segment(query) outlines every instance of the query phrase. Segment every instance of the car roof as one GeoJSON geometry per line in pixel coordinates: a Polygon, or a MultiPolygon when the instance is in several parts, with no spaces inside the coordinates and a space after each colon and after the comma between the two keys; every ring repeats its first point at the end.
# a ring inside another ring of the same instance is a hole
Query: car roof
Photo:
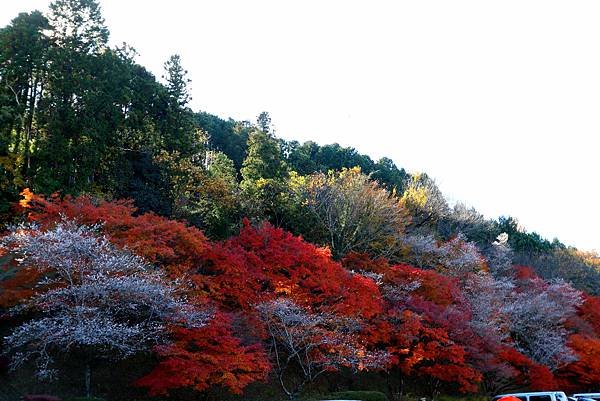
{"type": "Polygon", "coordinates": [[[537,395],[550,395],[560,393],[564,394],[564,392],[560,391],[550,391],[546,392],[531,392],[515,393],[511,393],[499,395],[496,397],[509,396],[518,396],[537,395]]]}

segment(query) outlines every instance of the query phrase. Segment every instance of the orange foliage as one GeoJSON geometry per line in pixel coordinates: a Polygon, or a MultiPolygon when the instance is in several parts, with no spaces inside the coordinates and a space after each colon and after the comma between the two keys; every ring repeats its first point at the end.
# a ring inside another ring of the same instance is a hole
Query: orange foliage
{"type": "Polygon", "coordinates": [[[482,378],[480,373],[469,365],[467,352],[464,347],[454,342],[445,328],[436,326],[436,324],[426,317],[410,310],[400,310],[395,309],[388,311],[385,321],[376,322],[366,334],[372,344],[383,346],[392,356],[392,365],[397,367],[403,374],[434,378],[447,383],[456,384],[461,392],[474,392],[482,378]]]}
{"type": "MultiPolygon", "coordinates": [[[[423,270],[407,265],[391,265],[384,258],[372,259],[366,254],[350,253],[339,263],[333,260],[329,251],[266,223],[254,228],[246,220],[238,236],[213,244],[197,228],[150,213],[138,214],[131,201],[108,202],[87,197],[38,196],[26,189],[17,208],[31,220],[47,228],[64,216],[85,224],[101,224],[101,229],[115,245],[127,248],[168,272],[173,279],[185,279],[194,287],[189,295],[197,302],[211,301],[216,311],[211,324],[199,329],[170,328],[174,343],[156,350],[162,359],[152,372],[137,382],[154,394],[163,394],[174,388],[190,387],[200,391],[217,384],[239,394],[250,382],[264,379],[270,368],[264,349],[258,344],[247,345],[234,335],[232,317],[222,312],[239,313],[245,318],[247,332],[260,333],[260,327],[247,327],[256,317],[254,308],[256,304],[283,296],[312,312],[326,312],[361,318],[367,321],[359,339],[371,350],[386,350],[392,355],[392,366],[405,375],[439,380],[466,392],[476,390],[484,372],[502,371],[515,382],[532,390],[557,388],[557,380],[549,369],[532,361],[507,343],[487,344],[483,339],[486,333],[475,333],[470,325],[470,309],[466,308],[459,281],[430,270],[423,270]],[[373,280],[373,276],[381,276],[381,286],[373,280]]],[[[562,387],[576,389],[597,387],[600,383],[600,297],[587,296],[567,328],[579,332],[570,338],[570,345],[580,359],[557,372],[562,387]]],[[[0,269],[0,307],[11,306],[32,295],[38,275],[7,260],[0,269]]],[[[542,282],[531,268],[520,266],[515,268],[515,280],[542,282]]]]}
{"type": "Polygon", "coordinates": [[[385,312],[372,321],[372,325],[366,330],[366,336],[372,346],[384,348],[392,354],[392,363],[405,375],[413,375],[425,378],[434,378],[447,383],[455,384],[461,392],[474,392],[482,378],[481,374],[470,365],[467,349],[461,341],[468,343],[474,334],[467,335],[467,329],[464,323],[469,318],[459,308],[461,300],[460,293],[456,280],[442,275],[434,271],[418,269],[408,265],[389,265],[384,259],[370,260],[367,255],[351,254],[343,260],[346,266],[382,274],[383,286],[392,289],[399,288],[401,293],[407,288],[413,288],[402,297],[390,299],[385,303],[385,312]]]}
{"type": "Polygon", "coordinates": [[[531,267],[525,266],[514,266],[515,278],[518,280],[532,280],[539,279],[539,277],[531,267]]]}
{"type": "Polygon", "coordinates": [[[160,265],[168,272],[176,276],[187,272],[202,262],[205,253],[210,246],[207,239],[201,231],[182,222],[172,220],[150,213],[136,215],[137,210],[129,200],[109,202],[85,196],[75,198],[68,196],[61,198],[56,194],[48,198],[24,190],[22,195],[26,198],[19,203],[26,210],[29,220],[38,222],[44,226],[55,223],[63,216],[77,221],[83,224],[102,224],[102,229],[112,242],[119,246],[128,248],[140,256],[153,263],[160,265]]]}
{"type": "Polygon", "coordinates": [[[0,308],[8,308],[16,305],[24,299],[31,297],[34,293],[34,285],[40,277],[39,271],[29,268],[16,269],[11,263],[5,263],[0,268],[0,274],[5,277],[0,281],[0,308]]]}
{"type": "Polygon", "coordinates": [[[545,391],[557,389],[557,383],[555,377],[548,367],[536,363],[513,348],[509,347],[505,347],[497,354],[500,360],[508,364],[513,369],[515,382],[519,384],[527,387],[533,390],[545,391]]]}
{"type": "Polygon", "coordinates": [[[149,374],[137,381],[136,385],[148,388],[151,395],[158,395],[167,394],[169,390],[186,387],[201,391],[215,385],[226,388],[236,394],[240,394],[249,383],[266,378],[270,370],[270,366],[267,357],[260,344],[245,345],[236,337],[232,335],[232,326],[230,317],[222,313],[218,313],[207,326],[199,329],[171,328],[175,339],[173,344],[157,348],[157,352],[163,359],[149,374]]]}
{"type": "Polygon", "coordinates": [[[591,327],[595,336],[600,336],[600,297],[596,296],[590,296],[588,295],[584,297],[584,301],[580,307],[578,311],[578,315],[588,323],[591,327]]]}
{"type": "Polygon", "coordinates": [[[587,391],[591,389],[596,389],[600,384],[600,339],[597,337],[591,337],[577,334],[570,337],[569,345],[576,353],[578,360],[561,369],[558,374],[564,387],[566,387],[573,391],[587,391]]]}
{"type": "Polygon", "coordinates": [[[349,315],[369,317],[381,311],[381,300],[377,286],[373,280],[349,273],[338,263],[333,260],[327,249],[317,247],[283,230],[266,223],[254,228],[246,220],[239,235],[219,244],[215,244],[209,252],[201,272],[193,277],[197,286],[204,289],[211,298],[230,308],[250,309],[255,303],[273,298],[283,291],[298,304],[310,307],[315,310],[325,310],[349,315]]]}

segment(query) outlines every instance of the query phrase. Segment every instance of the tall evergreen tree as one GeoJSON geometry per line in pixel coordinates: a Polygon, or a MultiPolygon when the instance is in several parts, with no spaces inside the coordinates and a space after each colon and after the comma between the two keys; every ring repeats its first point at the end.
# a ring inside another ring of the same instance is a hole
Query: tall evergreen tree
{"type": "Polygon", "coordinates": [[[255,130],[250,136],[248,140],[248,145],[247,156],[243,163],[241,173],[244,181],[254,181],[260,179],[282,179],[287,177],[287,169],[283,160],[279,146],[276,140],[271,136],[263,131],[255,130]]]}
{"type": "Polygon", "coordinates": [[[97,53],[103,51],[107,45],[109,33],[101,13],[101,8],[96,0],[55,0],[50,6],[50,22],[53,27],[53,38],[59,46],[71,49],[77,52],[86,53],[97,53]]]}
{"type": "Polygon", "coordinates": [[[188,71],[183,69],[181,62],[181,57],[176,54],[170,57],[168,61],[164,65],[165,75],[163,75],[163,79],[165,79],[167,83],[167,89],[169,94],[177,103],[181,107],[185,107],[191,100],[191,96],[189,92],[188,86],[192,81],[187,77],[188,71]]]}
{"type": "Polygon", "coordinates": [[[286,181],[289,173],[286,165],[282,157],[278,142],[271,135],[259,130],[255,130],[248,139],[248,151],[241,170],[242,179],[241,184],[243,207],[247,215],[257,220],[267,219],[277,226],[282,224],[285,213],[288,186],[286,181]]]}
{"type": "Polygon", "coordinates": [[[44,33],[49,27],[47,20],[38,10],[28,14],[22,13],[12,21],[10,25],[0,30],[0,156],[1,175],[0,190],[2,192],[0,209],[5,209],[7,202],[15,196],[24,185],[29,185],[32,149],[37,139],[38,130],[35,121],[47,76],[47,60],[50,41],[44,33]]]}
{"type": "Polygon", "coordinates": [[[180,55],[172,55],[164,65],[165,75],[162,76],[166,81],[166,90],[168,97],[166,106],[167,112],[162,119],[159,129],[162,131],[165,141],[166,150],[170,152],[177,151],[184,157],[189,157],[199,152],[199,149],[205,144],[198,142],[199,138],[195,135],[196,129],[193,118],[193,113],[186,106],[191,99],[188,86],[191,81],[187,77],[187,71],[182,68],[180,55]]]}
{"type": "Polygon", "coordinates": [[[268,134],[270,133],[272,134],[271,122],[271,118],[268,112],[264,111],[262,112],[261,112],[257,118],[257,125],[259,129],[263,132],[268,134]]]}

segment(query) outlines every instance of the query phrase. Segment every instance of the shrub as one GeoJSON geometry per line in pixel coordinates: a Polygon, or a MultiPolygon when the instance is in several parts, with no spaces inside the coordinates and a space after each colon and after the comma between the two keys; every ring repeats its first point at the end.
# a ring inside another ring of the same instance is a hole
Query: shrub
{"type": "Polygon", "coordinates": [[[92,397],[89,398],[85,397],[73,397],[75,398],[70,398],[63,401],[106,401],[104,398],[92,397]]]}
{"type": "Polygon", "coordinates": [[[43,395],[39,394],[41,395],[25,395],[23,398],[24,401],[61,401],[61,398],[55,396],[47,395],[43,395]]]}
{"type": "Polygon", "coordinates": [[[332,393],[323,398],[331,400],[334,399],[356,400],[367,401],[388,401],[387,397],[384,393],[377,391],[344,391],[340,392],[332,393]]]}

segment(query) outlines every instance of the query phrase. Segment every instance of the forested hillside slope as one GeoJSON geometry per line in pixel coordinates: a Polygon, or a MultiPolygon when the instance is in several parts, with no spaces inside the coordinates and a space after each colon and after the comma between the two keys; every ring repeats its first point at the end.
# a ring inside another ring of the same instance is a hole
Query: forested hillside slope
{"type": "Polygon", "coordinates": [[[135,62],[135,52],[130,46],[108,47],[109,33],[96,0],[54,0],[47,16],[39,12],[22,13],[0,31],[0,207],[4,229],[0,244],[0,344],[4,356],[0,365],[0,378],[22,393],[51,393],[65,397],[96,394],[110,400],[226,398],[267,399],[294,398],[346,390],[378,390],[394,401],[408,396],[468,393],[489,394],[516,389],[598,390],[600,379],[600,257],[523,230],[513,216],[489,219],[464,204],[449,205],[430,176],[407,172],[387,157],[376,161],[352,148],[282,140],[272,129],[268,112],[261,113],[255,122],[228,120],[189,108],[188,76],[177,54],[165,61],[163,81],[135,62]]]}

